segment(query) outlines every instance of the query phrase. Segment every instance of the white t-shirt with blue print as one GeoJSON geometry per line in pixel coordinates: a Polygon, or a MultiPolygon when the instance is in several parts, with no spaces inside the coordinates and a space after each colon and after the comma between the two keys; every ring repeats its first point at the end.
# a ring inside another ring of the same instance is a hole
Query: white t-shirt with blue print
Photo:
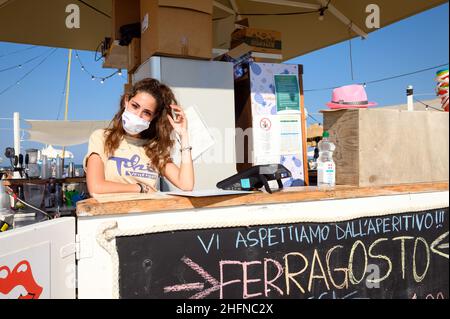
{"type": "Polygon", "coordinates": [[[127,183],[131,184],[142,183],[158,189],[159,174],[152,166],[150,160],[146,154],[143,146],[148,141],[144,140],[125,136],[113,156],[108,156],[105,152],[105,130],[96,130],[90,137],[87,156],[85,156],[83,164],[86,171],[87,158],[94,153],[100,156],[104,165],[105,180],[113,182],[127,183]]]}

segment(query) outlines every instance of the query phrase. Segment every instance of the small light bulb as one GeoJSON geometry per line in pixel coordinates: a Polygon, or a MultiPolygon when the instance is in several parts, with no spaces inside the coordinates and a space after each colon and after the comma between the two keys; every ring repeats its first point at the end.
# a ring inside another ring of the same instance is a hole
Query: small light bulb
{"type": "Polygon", "coordinates": [[[319,21],[323,21],[325,17],[325,10],[326,10],[325,8],[321,8],[319,11],[319,21]]]}
{"type": "Polygon", "coordinates": [[[17,66],[19,67],[20,70],[22,67],[22,65],[17,66]]]}
{"type": "Polygon", "coordinates": [[[118,71],[118,75],[121,76],[122,76],[122,71],[120,68],[118,71]]]}
{"type": "Polygon", "coordinates": [[[91,77],[92,81],[95,81],[95,77],[93,76],[91,77]]]}
{"type": "Polygon", "coordinates": [[[99,82],[102,84],[104,84],[105,80],[106,79],[103,79],[99,82]]]}
{"type": "Polygon", "coordinates": [[[81,67],[82,71],[85,71],[85,68],[83,66],[82,69],[81,67]]]}

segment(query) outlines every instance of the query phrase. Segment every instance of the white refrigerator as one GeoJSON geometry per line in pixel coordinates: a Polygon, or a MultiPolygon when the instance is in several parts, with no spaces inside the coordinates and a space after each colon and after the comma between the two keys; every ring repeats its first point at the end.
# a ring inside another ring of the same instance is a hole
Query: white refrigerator
{"type": "MultiPolygon", "coordinates": [[[[154,56],[141,65],[133,75],[133,84],[148,77],[157,79],[172,88],[180,105],[185,109],[195,109],[197,114],[208,130],[212,146],[194,161],[195,177],[195,191],[216,189],[216,183],[237,173],[236,166],[235,137],[235,120],[233,67],[231,63],[162,57],[154,56]]],[[[192,151],[198,151],[199,146],[205,146],[204,137],[190,131],[192,147],[198,147],[192,151]]],[[[177,189],[166,180],[162,179],[160,187],[162,191],[176,191],[177,189]]],[[[179,165],[179,146],[177,142],[173,154],[174,161],[179,165]]]]}

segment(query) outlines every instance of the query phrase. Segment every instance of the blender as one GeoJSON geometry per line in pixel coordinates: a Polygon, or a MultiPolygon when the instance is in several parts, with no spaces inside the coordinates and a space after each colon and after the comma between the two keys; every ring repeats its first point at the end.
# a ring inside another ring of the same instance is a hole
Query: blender
{"type": "Polygon", "coordinates": [[[26,152],[25,161],[26,171],[29,178],[39,178],[40,174],[39,166],[37,162],[38,160],[38,150],[36,149],[27,149],[26,152]]]}

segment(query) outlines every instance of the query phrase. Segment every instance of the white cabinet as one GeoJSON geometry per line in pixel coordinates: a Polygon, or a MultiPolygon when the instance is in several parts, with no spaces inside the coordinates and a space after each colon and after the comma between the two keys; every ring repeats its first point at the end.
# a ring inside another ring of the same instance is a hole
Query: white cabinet
{"type": "Polygon", "coordinates": [[[69,217],[44,222],[0,233],[0,299],[76,299],[76,270],[75,255],[76,251],[75,236],[75,218],[69,217]]]}

